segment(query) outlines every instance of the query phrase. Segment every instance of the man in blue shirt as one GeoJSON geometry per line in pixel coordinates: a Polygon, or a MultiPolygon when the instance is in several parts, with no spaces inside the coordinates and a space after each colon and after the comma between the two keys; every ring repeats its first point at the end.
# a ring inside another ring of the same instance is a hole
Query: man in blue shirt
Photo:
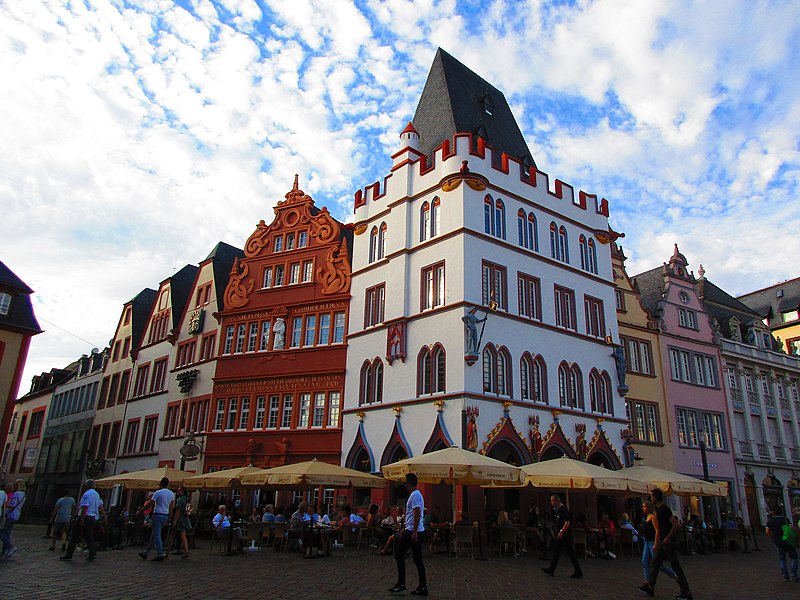
{"type": "Polygon", "coordinates": [[[97,520],[105,514],[102,500],[95,489],[95,481],[90,479],[85,484],[86,489],[78,505],[77,521],[75,524],[65,556],[60,557],[60,560],[71,561],[81,532],[88,548],[89,554],[86,560],[91,562],[97,559],[94,537],[94,531],[97,520]]]}
{"type": "Polygon", "coordinates": [[[65,489],[63,496],[57,500],[51,515],[52,529],[52,543],[48,550],[55,551],[55,544],[58,539],[62,540],[61,550],[64,551],[66,538],[68,532],[70,520],[76,504],[75,500],[70,494],[69,489],[65,489]]]}
{"type": "Polygon", "coordinates": [[[146,550],[138,554],[142,559],[147,560],[150,549],[155,548],[156,554],[155,561],[163,561],[165,558],[162,536],[162,530],[168,526],[175,499],[175,494],[169,489],[169,479],[165,477],[160,480],[160,489],[155,492],[152,497],[154,504],[152,518],[152,533],[150,542],[146,550]]]}

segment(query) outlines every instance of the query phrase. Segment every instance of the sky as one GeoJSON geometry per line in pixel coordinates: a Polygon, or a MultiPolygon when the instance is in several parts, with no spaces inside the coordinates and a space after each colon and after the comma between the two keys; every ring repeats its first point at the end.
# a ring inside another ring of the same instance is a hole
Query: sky
{"type": "Polygon", "coordinates": [[[20,393],[26,392],[33,374],[63,366],[113,337],[123,304],[146,286],[153,288],[186,264],[200,263],[219,240],[241,247],[260,219],[272,220],[272,207],[285,196],[298,172],[302,189],[341,220],[351,219],[353,193],[387,175],[402,129],[412,116],[437,47],[442,47],[506,94],[539,169],[609,201],[612,227],[627,234],[623,241],[630,275],[663,264],[677,242],[695,272],[702,263],[709,279],[736,295],[800,275],[800,202],[800,23],[795,2],[604,0],[600,1],[266,0],[0,0],[0,259],[35,290],[34,309],[45,333],[33,339],[20,393]]]}

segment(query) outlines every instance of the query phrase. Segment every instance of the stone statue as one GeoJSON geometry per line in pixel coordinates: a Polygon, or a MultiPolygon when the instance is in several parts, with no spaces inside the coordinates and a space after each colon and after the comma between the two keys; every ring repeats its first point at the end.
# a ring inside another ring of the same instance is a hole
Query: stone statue
{"type": "Polygon", "coordinates": [[[467,314],[461,318],[465,325],[467,353],[470,354],[478,354],[479,350],[478,346],[479,342],[479,337],[477,328],[477,324],[485,322],[488,315],[485,315],[482,319],[477,317],[477,307],[472,307],[467,314]]]}
{"type": "Polygon", "coordinates": [[[285,322],[283,318],[278,318],[275,322],[274,328],[273,343],[273,350],[283,350],[285,346],[285,335],[286,327],[285,322]]]}
{"type": "Polygon", "coordinates": [[[618,344],[613,344],[613,348],[612,355],[615,361],[619,384],[618,387],[618,391],[627,393],[628,389],[625,383],[626,375],[626,360],[624,350],[622,346],[618,344]]]}
{"type": "Polygon", "coordinates": [[[468,448],[473,450],[477,449],[478,443],[478,433],[477,426],[474,413],[470,418],[467,424],[467,444],[468,448]]]}
{"type": "Polygon", "coordinates": [[[755,345],[756,343],[756,332],[754,327],[753,324],[750,324],[747,329],[747,338],[746,340],[748,344],[755,345]]]}

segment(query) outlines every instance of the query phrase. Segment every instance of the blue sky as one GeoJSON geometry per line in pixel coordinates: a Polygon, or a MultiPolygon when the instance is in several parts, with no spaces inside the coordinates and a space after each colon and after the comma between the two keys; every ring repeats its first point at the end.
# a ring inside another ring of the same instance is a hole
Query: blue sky
{"type": "Polygon", "coordinates": [[[539,169],[610,201],[612,227],[624,233],[629,272],[639,272],[667,261],[676,241],[695,271],[702,262],[710,279],[735,294],[798,276],[800,205],[795,197],[800,177],[800,22],[794,2],[487,1],[216,1],[0,0],[0,123],[5,151],[0,154],[0,258],[36,291],[35,308],[47,332],[33,341],[24,386],[34,373],[65,364],[112,337],[122,304],[145,286],[153,287],[186,264],[200,262],[219,239],[241,247],[260,218],[269,219],[298,172],[302,188],[341,220],[350,218],[353,192],[385,176],[401,130],[411,117],[437,46],[441,46],[507,94],[539,169]]]}

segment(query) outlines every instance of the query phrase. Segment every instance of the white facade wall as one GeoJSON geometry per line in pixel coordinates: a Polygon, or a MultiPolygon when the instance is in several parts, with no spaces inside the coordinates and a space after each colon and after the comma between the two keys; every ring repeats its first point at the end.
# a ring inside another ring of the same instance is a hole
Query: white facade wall
{"type": "Polygon", "coordinates": [[[423,345],[439,342],[446,348],[446,393],[431,395],[429,401],[405,405],[400,415],[403,432],[413,454],[421,453],[436,423],[437,408],[432,402],[438,395],[447,400],[443,410],[444,422],[456,446],[462,443],[462,411],[467,406],[481,406],[478,422],[479,447],[504,414],[502,400],[520,402],[519,360],[524,351],[543,355],[547,363],[549,406],[511,405],[508,411],[517,429],[527,439],[529,414],[540,414],[542,436],[552,421],[551,409],[559,409],[557,367],[562,360],[578,363],[583,375],[585,415],[562,414],[559,421],[567,437],[575,438],[575,423],[586,423],[588,443],[597,426],[590,412],[588,375],[592,367],[607,371],[612,380],[614,415],[602,424],[610,442],[621,448],[620,432],[626,422],[624,399],[616,393],[617,377],[610,347],[601,339],[588,339],[583,311],[584,293],[604,301],[605,333],[618,340],[609,246],[596,240],[598,275],[589,275],[580,269],[578,236],[608,231],[608,218],[599,212],[591,196],[586,210],[573,203],[570,189],[565,185],[563,200],[548,193],[546,175],[538,173],[538,188],[520,181],[518,165],[511,163],[509,175],[492,168],[489,149],[485,159],[469,154],[468,139],[459,137],[455,154],[442,162],[441,151],[436,151],[433,170],[421,176],[416,161],[398,167],[385,181],[385,195],[375,200],[372,186],[366,190],[366,204],[356,209],[356,223],[366,223],[366,230],[355,238],[344,423],[343,462],[346,458],[359,428],[359,417],[354,411],[364,410],[363,427],[377,467],[396,420],[390,405],[417,401],[417,354],[423,345]],[[464,361],[465,337],[461,318],[471,305],[482,306],[482,264],[484,260],[507,267],[507,310],[489,314],[481,348],[489,341],[509,349],[513,391],[507,396],[484,396],[481,359],[471,366],[464,361]],[[384,364],[383,403],[359,408],[360,369],[364,361],[385,356],[387,331],[382,324],[364,331],[365,290],[382,282],[386,283],[385,322],[408,317],[405,363],[384,364]],[[420,315],[421,268],[441,260],[445,262],[445,306],[420,315]],[[542,325],[519,317],[517,290],[518,271],[541,279],[542,325]],[[575,290],[577,333],[555,329],[554,283],[575,290]],[[502,199],[505,206],[505,242],[484,233],[484,195],[502,199]],[[438,196],[441,202],[441,227],[437,238],[420,243],[420,207],[438,196]],[[537,215],[538,254],[518,246],[517,209],[537,215]],[[458,173],[465,159],[471,173],[484,175],[492,185],[484,191],[473,190],[465,182],[447,193],[440,188],[444,178],[458,173]],[[549,222],[568,229],[570,266],[550,260],[549,222]],[[385,259],[369,265],[370,231],[386,222],[387,228],[385,259]]]}

